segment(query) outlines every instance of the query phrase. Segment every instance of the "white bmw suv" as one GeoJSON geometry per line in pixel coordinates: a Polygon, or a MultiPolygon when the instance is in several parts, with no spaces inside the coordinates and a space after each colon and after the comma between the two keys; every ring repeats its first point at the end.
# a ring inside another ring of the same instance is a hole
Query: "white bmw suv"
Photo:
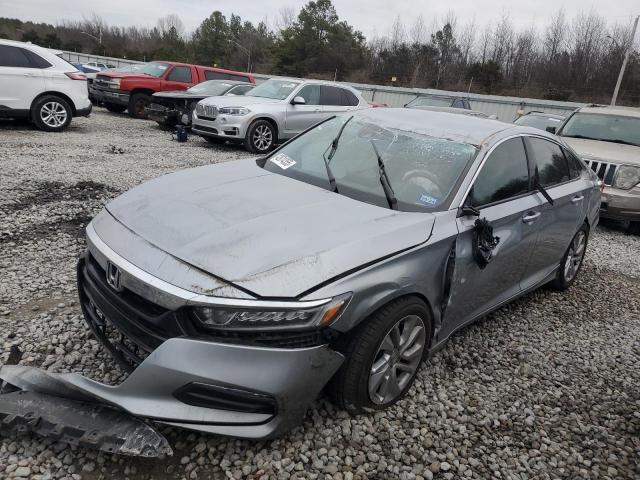
{"type": "Polygon", "coordinates": [[[89,115],[92,107],[88,97],[88,89],[85,75],[77,70],[74,66],[59,56],[57,52],[28,43],[0,39],[0,117],[29,118],[37,128],[46,131],[61,131],[71,123],[72,117],[89,115]]]}

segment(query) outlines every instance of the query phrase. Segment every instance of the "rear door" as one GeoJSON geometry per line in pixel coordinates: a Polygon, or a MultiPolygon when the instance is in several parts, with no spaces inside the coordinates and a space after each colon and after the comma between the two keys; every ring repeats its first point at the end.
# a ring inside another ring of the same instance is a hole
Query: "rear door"
{"type": "Polygon", "coordinates": [[[535,285],[551,274],[558,266],[571,240],[584,220],[588,201],[587,195],[592,186],[587,176],[582,174],[582,166],[578,161],[578,166],[569,163],[560,145],[546,138],[531,136],[524,138],[533,177],[538,178],[539,182],[553,200],[553,204],[549,203],[540,192],[535,193],[541,214],[540,223],[540,237],[522,280],[522,287],[525,289],[535,285]]]}
{"type": "Polygon", "coordinates": [[[0,45],[0,109],[29,110],[32,102],[35,97],[44,91],[45,83],[43,69],[51,65],[43,59],[29,51],[19,47],[8,45],[0,45]],[[39,58],[41,63],[37,66],[39,58]]]}
{"type": "Polygon", "coordinates": [[[326,116],[320,104],[320,100],[321,92],[319,84],[307,84],[300,89],[293,98],[300,96],[305,100],[305,104],[297,104],[287,103],[286,120],[285,124],[288,138],[293,136],[322,121],[326,116]]]}
{"type": "Polygon", "coordinates": [[[196,75],[196,73],[192,67],[188,66],[173,66],[166,75],[163,82],[163,91],[181,90],[185,90],[198,82],[196,75]]]}
{"type": "Polygon", "coordinates": [[[471,216],[458,216],[457,223],[459,233],[456,243],[455,267],[450,300],[445,314],[442,337],[446,337],[459,326],[475,318],[520,293],[520,279],[525,270],[529,258],[535,246],[539,230],[539,212],[538,202],[531,190],[529,170],[523,139],[519,136],[501,141],[488,155],[469,191],[465,204],[475,207],[480,213],[479,217],[471,216]],[[474,226],[477,219],[486,219],[493,229],[493,235],[500,238],[493,252],[493,259],[482,269],[474,254],[474,226]]]}

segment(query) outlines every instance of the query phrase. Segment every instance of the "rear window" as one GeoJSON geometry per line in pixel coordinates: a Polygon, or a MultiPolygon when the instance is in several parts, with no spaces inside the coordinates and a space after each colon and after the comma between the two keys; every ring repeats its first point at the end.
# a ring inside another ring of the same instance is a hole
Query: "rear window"
{"type": "Polygon", "coordinates": [[[529,137],[526,140],[529,152],[533,157],[535,169],[535,173],[538,177],[541,185],[547,187],[562,183],[570,179],[569,166],[562,150],[558,145],[547,140],[539,138],[529,137]]]}

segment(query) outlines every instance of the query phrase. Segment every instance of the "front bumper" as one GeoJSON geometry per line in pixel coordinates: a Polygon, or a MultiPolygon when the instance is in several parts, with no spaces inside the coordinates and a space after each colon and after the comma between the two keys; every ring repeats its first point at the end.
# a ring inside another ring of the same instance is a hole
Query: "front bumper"
{"type": "Polygon", "coordinates": [[[310,403],[341,364],[342,356],[325,346],[301,349],[274,349],[223,344],[194,339],[173,338],[166,341],[135,369],[124,382],[116,386],[108,386],[74,373],[54,374],[39,369],[20,366],[5,366],[0,369],[0,378],[24,391],[66,398],[115,407],[135,416],[175,426],[217,434],[257,439],[269,438],[282,434],[301,422],[310,403]]]}
{"type": "Polygon", "coordinates": [[[600,211],[600,217],[624,221],[640,221],[640,185],[629,190],[625,190],[609,187],[605,187],[602,193],[602,201],[600,211]]]}
{"type": "Polygon", "coordinates": [[[94,86],[90,88],[90,95],[96,100],[100,102],[109,103],[128,106],[130,96],[129,92],[119,90],[111,89],[107,89],[99,88],[94,86]]]}
{"type": "Polygon", "coordinates": [[[251,115],[239,117],[226,115],[218,115],[215,119],[198,117],[197,113],[194,111],[192,115],[192,131],[202,136],[207,136],[235,141],[241,141],[245,138],[247,129],[251,122],[251,115]]]}
{"type": "Polygon", "coordinates": [[[341,365],[344,357],[325,344],[299,348],[268,347],[235,343],[225,343],[205,338],[190,328],[185,308],[170,310],[151,303],[130,291],[117,293],[101,279],[103,272],[88,253],[78,264],[78,285],[81,304],[85,319],[94,334],[120,364],[132,373],[123,383],[115,387],[106,386],[79,376],[64,377],[66,381],[102,402],[118,407],[134,415],[182,427],[213,433],[250,438],[263,438],[277,436],[301,422],[309,405],[341,365]],[[194,404],[192,398],[200,398],[201,402],[194,404]]]}

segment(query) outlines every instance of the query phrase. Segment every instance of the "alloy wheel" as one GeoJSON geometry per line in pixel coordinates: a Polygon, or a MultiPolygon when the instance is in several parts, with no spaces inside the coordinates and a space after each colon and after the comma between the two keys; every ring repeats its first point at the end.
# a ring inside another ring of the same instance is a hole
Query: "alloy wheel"
{"type": "Polygon", "coordinates": [[[40,110],[40,119],[48,126],[54,128],[59,128],[66,123],[68,116],[66,108],[60,103],[54,101],[50,101],[43,104],[40,110]]]}
{"type": "Polygon", "coordinates": [[[574,238],[569,248],[564,266],[564,277],[566,282],[572,281],[579,269],[584,256],[586,244],[586,236],[585,232],[581,230],[574,238]]]}
{"type": "Polygon", "coordinates": [[[372,402],[379,405],[391,402],[402,393],[406,386],[410,383],[420,364],[425,346],[426,336],[424,324],[420,317],[416,315],[409,315],[396,322],[383,339],[376,353],[371,367],[368,385],[369,395],[372,402]]]}
{"type": "Polygon", "coordinates": [[[256,148],[261,151],[269,150],[273,141],[273,137],[271,129],[266,125],[258,125],[253,134],[253,143],[256,148]]]}

